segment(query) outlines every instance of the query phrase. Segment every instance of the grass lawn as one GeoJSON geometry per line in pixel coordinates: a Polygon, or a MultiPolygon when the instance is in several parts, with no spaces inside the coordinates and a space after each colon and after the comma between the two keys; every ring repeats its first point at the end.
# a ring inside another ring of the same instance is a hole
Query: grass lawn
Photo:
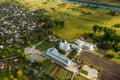
{"type": "Polygon", "coordinates": [[[80,72],[86,75],[88,75],[88,72],[82,69],[80,69],[80,72]]]}
{"type": "Polygon", "coordinates": [[[72,79],[75,80],[88,80],[88,79],[80,75],[76,76],[72,79]]]}
{"type": "Polygon", "coordinates": [[[56,64],[51,64],[47,69],[45,73],[46,74],[49,76],[53,77],[51,78],[56,78],[60,80],[66,80],[67,78],[67,80],[71,79],[73,73],[69,71],[68,71],[65,69],[56,64]],[[55,67],[59,67],[59,70],[58,70],[54,72],[54,70],[57,68],[55,67]],[[55,73],[53,76],[52,73],[55,73]]]}
{"type": "Polygon", "coordinates": [[[51,64],[51,60],[49,59],[47,59],[43,61],[42,64],[43,67],[47,67],[51,64]]]}
{"type": "Polygon", "coordinates": [[[56,75],[56,77],[60,80],[70,80],[72,76],[73,73],[64,69],[65,68],[61,68],[56,75]]]}
{"type": "Polygon", "coordinates": [[[41,51],[43,51],[55,46],[56,45],[60,42],[59,41],[57,42],[51,43],[53,42],[47,41],[43,41],[45,42],[41,42],[43,43],[35,47],[41,51]]]}
{"type": "Polygon", "coordinates": [[[47,71],[45,72],[47,75],[51,75],[52,71],[54,70],[57,65],[55,64],[50,64],[52,65],[48,66],[47,71]]]}

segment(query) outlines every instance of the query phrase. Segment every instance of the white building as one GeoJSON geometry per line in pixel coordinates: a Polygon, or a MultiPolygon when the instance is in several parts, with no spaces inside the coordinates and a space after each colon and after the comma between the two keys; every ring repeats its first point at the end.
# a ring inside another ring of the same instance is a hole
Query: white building
{"type": "Polygon", "coordinates": [[[94,45],[89,43],[85,43],[82,47],[84,49],[90,50],[93,51],[94,49],[94,45]]]}
{"type": "Polygon", "coordinates": [[[96,46],[92,44],[84,41],[82,40],[77,39],[75,42],[76,46],[75,45],[73,46],[74,48],[77,47],[78,50],[82,48],[83,49],[84,49],[88,50],[93,51],[95,47],[96,46]]]}
{"type": "Polygon", "coordinates": [[[2,45],[0,45],[0,49],[3,49],[5,47],[2,45]]]}
{"type": "Polygon", "coordinates": [[[49,48],[49,49],[45,51],[45,54],[50,57],[54,59],[56,62],[57,63],[58,61],[58,65],[60,63],[66,66],[69,66],[70,65],[72,61],[67,59],[65,59],[59,55],[59,53],[56,48],[49,48]]]}
{"type": "Polygon", "coordinates": [[[65,51],[70,50],[71,50],[70,45],[66,40],[61,40],[59,44],[60,49],[65,51]]]}

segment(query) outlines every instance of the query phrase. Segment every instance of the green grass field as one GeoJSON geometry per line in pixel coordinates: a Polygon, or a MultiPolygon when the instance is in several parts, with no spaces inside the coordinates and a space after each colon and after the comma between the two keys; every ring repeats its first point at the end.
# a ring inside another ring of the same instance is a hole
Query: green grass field
{"type": "Polygon", "coordinates": [[[56,75],[56,77],[60,80],[70,80],[72,76],[72,72],[66,70],[62,68],[61,68],[56,75]]]}
{"type": "MultiPolygon", "coordinates": [[[[69,6],[71,4],[65,4],[68,5],[68,7],[67,6],[64,10],[63,8],[63,11],[59,10],[55,12],[51,13],[53,14],[53,17],[60,19],[66,20],[65,21],[65,28],[63,29],[59,29],[55,28],[53,29],[55,34],[56,34],[62,38],[68,40],[68,41],[72,39],[78,38],[81,34],[88,33],[92,32],[92,26],[96,24],[98,25],[110,27],[115,24],[120,23],[119,20],[120,22],[120,16],[112,16],[107,14],[108,10],[102,9],[98,9],[84,8],[80,7],[79,9],[80,10],[73,11],[69,9],[69,10],[67,9],[69,6]],[[80,12],[82,11],[78,11],[81,10],[87,12],[91,12],[91,14],[89,15],[85,15],[80,12]]],[[[118,33],[120,32],[120,29],[117,29],[118,33]]],[[[76,8],[79,6],[73,6],[74,8],[77,7],[76,8]]],[[[73,5],[72,3],[71,5],[73,5]]]]}
{"type": "Polygon", "coordinates": [[[75,80],[88,80],[88,79],[80,75],[76,76],[72,79],[75,80]]]}
{"type": "Polygon", "coordinates": [[[45,73],[50,76],[50,77],[59,79],[60,80],[66,80],[67,78],[67,80],[71,79],[73,73],[63,68],[56,64],[51,64],[47,69],[45,73]],[[56,67],[58,67],[58,70],[56,70],[56,67]]]}
{"type": "Polygon", "coordinates": [[[57,65],[55,64],[51,64],[48,68],[46,72],[47,75],[51,75],[52,71],[54,70],[57,65]]]}

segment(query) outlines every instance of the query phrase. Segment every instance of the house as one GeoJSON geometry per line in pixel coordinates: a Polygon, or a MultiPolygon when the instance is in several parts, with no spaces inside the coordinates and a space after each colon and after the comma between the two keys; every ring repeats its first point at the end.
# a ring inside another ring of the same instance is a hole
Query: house
{"type": "Polygon", "coordinates": [[[0,62],[0,69],[4,69],[4,63],[0,62]]]}
{"type": "Polygon", "coordinates": [[[77,51],[81,51],[82,48],[79,46],[75,44],[71,44],[71,48],[77,50],[77,51]]]}
{"type": "Polygon", "coordinates": [[[14,59],[13,62],[15,64],[19,63],[18,62],[18,59],[14,59]]]}
{"type": "Polygon", "coordinates": [[[94,50],[94,45],[91,44],[86,42],[82,47],[82,48],[88,50],[92,50],[90,51],[94,50]]]}
{"type": "Polygon", "coordinates": [[[50,40],[50,42],[57,42],[58,40],[55,36],[51,35],[48,36],[48,37],[50,40]]]}
{"type": "Polygon", "coordinates": [[[60,62],[62,65],[69,66],[70,65],[72,61],[67,59],[65,59],[59,55],[59,53],[56,48],[49,48],[49,49],[45,51],[45,54],[51,58],[53,58],[53,60],[57,61],[55,62],[59,64],[60,62]]]}
{"type": "Polygon", "coordinates": [[[38,74],[39,71],[36,69],[32,69],[32,70],[34,74],[38,74]]]}
{"type": "Polygon", "coordinates": [[[80,47],[82,47],[82,44],[83,46],[85,42],[81,40],[77,39],[75,42],[75,44],[79,46],[80,47]]]}
{"type": "Polygon", "coordinates": [[[77,48],[79,50],[80,49],[84,49],[93,51],[95,46],[93,44],[86,42],[82,40],[76,39],[78,40],[76,40],[74,45],[72,45],[72,47],[77,48]]]}
{"type": "Polygon", "coordinates": [[[2,45],[0,45],[0,49],[3,49],[5,47],[2,45]]]}
{"type": "Polygon", "coordinates": [[[59,44],[60,49],[65,51],[70,50],[71,50],[70,45],[66,40],[61,40],[59,44]]]}

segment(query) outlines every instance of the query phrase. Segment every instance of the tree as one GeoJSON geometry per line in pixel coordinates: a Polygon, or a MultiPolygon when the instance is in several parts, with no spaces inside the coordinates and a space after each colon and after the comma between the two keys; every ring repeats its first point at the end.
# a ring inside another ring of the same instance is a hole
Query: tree
{"type": "Polygon", "coordinates": [[[100,34],[102,32],[103,28],[104,27],[99,26],[98,31],[100,34]]]}
{"type": "Polygon", "coordinates": [[[116,52],[112,50],[108,50],[107,55],[106,53],[106,57],[111,58],[113,58],[116,54],[116,52]]]}
{"type": "Polygon", "coordinates": [[[9,80],[6,76],[4,79],[5,80],[9,80]]]}
{"type": "Polygon", "coordinates": [[[64,21],[60,21],[60,28],[64,28],[65,22],[64,21]]]}
{"type": "Polygon", "coordinates": [[[19,80],[16,78],[12,79],[15,80],[19,80]]]}
{"type": "Polygon", "coordinates": [[[17,72],[17,76],[18,78],[22,77],[22,72],[23,74],[22,70],[18,70],[17,72]]]}
{"type": "Polygon", "coordinates": [[[119,43],[115,45],[115,49],[118,51],[120,51],[120,41],[119,43]]]}
{"type": "Polygon", "coordinates": [[[114,16],[115,16],[116,12],[117,11],[110,10],[107,14],[114,16]]]}
{"type": "Polygon", "coordinates": [[[99,27],[98,25],[95,25],[91,28],[93,28],[94,34],[95,34],[99,27]]]}
{"type": "Polygon", "coordinates": [[[59,21],[58,20],[54,20],[54,22],[55,26],[59,26],[59,21]]]}

